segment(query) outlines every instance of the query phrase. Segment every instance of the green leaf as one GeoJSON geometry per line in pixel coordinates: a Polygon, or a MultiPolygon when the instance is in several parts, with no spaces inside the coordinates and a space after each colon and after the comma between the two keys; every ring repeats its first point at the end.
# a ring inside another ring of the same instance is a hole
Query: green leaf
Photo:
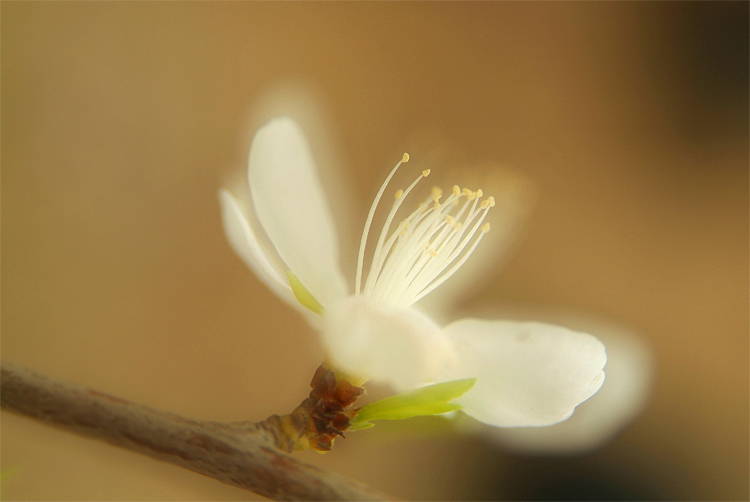
{"type": "Polygon", "coordinates": [[[351,430],[357,430],[372,427],[371,420],[399,420],[419,416],[427,416],[440,414],[461,409],[461,405],[450,402],[467,392],[476,382],[476,378],[468,378],[426,386],[406,393],[395,395],[367,405],[360,409],[352,421],[351,430]]]}
{"type": "Polygon", "coordinates": [[[316,314],[323,315],[323,308],[313,295],[309,292],[298,278],[289,269],[287,273],[292,290],[297,300],[304,306],[316,314]]]}

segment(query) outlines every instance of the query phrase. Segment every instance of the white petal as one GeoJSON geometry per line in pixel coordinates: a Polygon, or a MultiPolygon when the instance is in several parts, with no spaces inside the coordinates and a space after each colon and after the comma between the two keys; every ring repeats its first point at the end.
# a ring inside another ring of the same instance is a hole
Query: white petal
{"type": "Polygon", "coordinates": [[[604,345],[593,336],[549,324],[475,320],[468,318],[445,327],[445,333],[452,341],[458,356],[458,363],[452,367],[446,366],[439,375],[440,380],[474,377],[479,378],[474,387],[455,402],[463,405],[465,413],[487,424],[504,427],[552,425],[569,417],[576,406],[590,397],[600,388],[604,380],[603,366],[607,363],[604,345]]]}
{"type": "Polygon", "coordinates": [[[260,244],[248,220],[247,216],[237,200],[226,190],[222,189],[218,192],[222,211],[222,219],[226,235],[233,249],[260,279],[275,293],[284,300],[296,307],[299,303],[296,299],[288,282],[284,280],[285,272],[282,267],[272,265],[267,252],[260,244]]]}
{"type": "Polygon", "coordinates": [[[324,339],[328,356],[333,365],[347,373],[378,382],[389,384],[399,390],[411,389],[427,382],[441,366],[452,363],[455,356],[447,339],[443,336],[440,327],[415,309],[396,309],[363,296],[351,296],[337,302],[328,309],[324,318],[324,339]]]}
{"type": "Polygon", "coordinates": [[[651,355],[647,348],[636,338],[621,332],[603,338],[607,348],[607,377],[600,391],[578,407],[571,418],[563,422],[549,427],[504,429],[494,428],[487,433],[501,444],[516,450],[546,453],[577,453],[589,451],[609,440],[618,433],[644,409],[652,382],[653,364],[651,355]]]}
{"type": "Polygon", "coordinates": [[[309,147],[298,125],[290,118],[278,118],[271,121],[259,130],[252,142],[249,160],[248,177],[253,202],[259,221],[281,258],[307,289],[324,307],[346,293],[346,285],[339,266],[339,247],[335,227],[309,147]]]}

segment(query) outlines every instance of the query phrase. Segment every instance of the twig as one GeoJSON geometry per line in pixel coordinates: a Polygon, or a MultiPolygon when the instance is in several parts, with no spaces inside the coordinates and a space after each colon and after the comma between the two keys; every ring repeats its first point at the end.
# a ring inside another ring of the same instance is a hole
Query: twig
{"type": "Polygon", "coordinates": [[[0,401],[3,409],[19,413],[85,436],[91,437],[174,464],[234,486],[245,489],[275,500],[385,500],[390,498],[363,485],[298,460],[276,448],[274,434],[265,423],[243,422],[227,423],[192,420],[173,414],[155,410],[92,390],[67,384],[8,363],[2,363],[0,401]]]}

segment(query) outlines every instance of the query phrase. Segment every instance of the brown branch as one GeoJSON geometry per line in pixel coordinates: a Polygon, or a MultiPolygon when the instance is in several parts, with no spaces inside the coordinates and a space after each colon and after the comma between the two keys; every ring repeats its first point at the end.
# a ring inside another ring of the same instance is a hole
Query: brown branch
{"type": "Polygon", "coordinates": [[[67,384],[11,364],[3,363],[1,370],[0,401],[3,409],[19,413],[85,436],[91,437],[174,464],[234,486],[245,489],[275,500],[383,500],[389,497],[358,483],[300,461],[276,448],[277,438],[266,422],[245,422],[227,423],[191,420],[173,414],[155,410],[92,390],[67,384]]]}

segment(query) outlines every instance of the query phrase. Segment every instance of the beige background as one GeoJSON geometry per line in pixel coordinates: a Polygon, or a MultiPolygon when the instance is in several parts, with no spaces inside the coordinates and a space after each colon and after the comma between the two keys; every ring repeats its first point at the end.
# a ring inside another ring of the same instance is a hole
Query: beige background
{"type": "MultiPolygon", "coordinates": [[[[350,197],[369,199],[400,152],[416,148],[417,137],[469,165],[490,161],[511,166],[534,182],[538,200],[513,260],[476,294],[475,302],[573,310],[638,330],[658,357],[656,384],[650,409],[603,451],[571,460],[520,457],[492,447],[480,438],[432,431],[433,421],[377,427],[339,442],[332,454],[301,456],[406,499],[626,498],[731,500],[748,498],[748,247],[747,4],[643,3],[36,3],[2,2],[2,358],[66,380],[180,414],[214,420],[258,419],[291,409],[307,392],[307,381],[323,356],[314,334],[297,315],[270,294],[233,255],[222,233],[215,190],[227,173],[244,162],[250,125],[264,97],[288,86],[305,90],[327,119],[339,159],[352,182],[350,197]]],[[[186,471],[2,413],[2,467],[19,469],[2,487],[5,500],[240,500],[254,496],[186,471]]],[[[361,202],[352,218],[361,223],[367,205],[361,202]]]]}

